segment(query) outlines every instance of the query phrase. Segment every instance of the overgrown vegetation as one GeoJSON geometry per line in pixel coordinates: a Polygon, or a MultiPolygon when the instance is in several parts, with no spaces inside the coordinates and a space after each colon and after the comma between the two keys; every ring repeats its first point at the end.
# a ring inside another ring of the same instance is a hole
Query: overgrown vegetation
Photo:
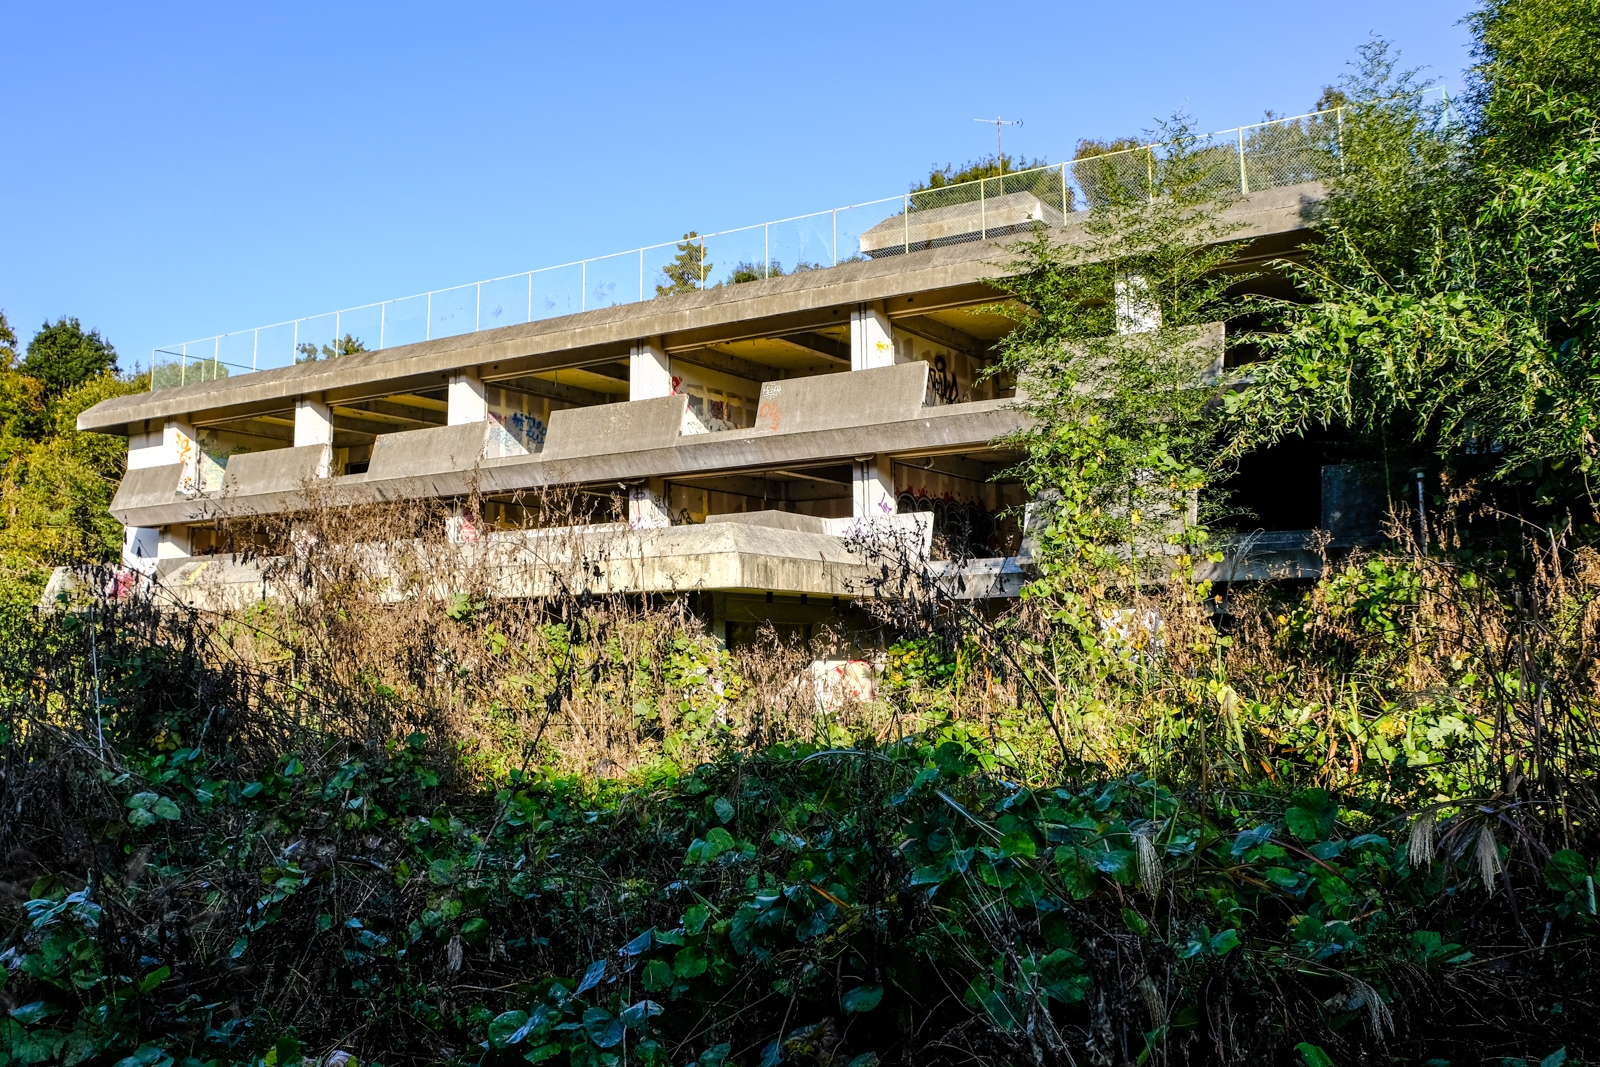
{"type": "Polygon", "coordinates": [[[119,376],[114,348],[95,331],[84,331],[77,319],[65,318],[41,326],[19,361],[15,333],[0,312],[0,451],[4,457],[4,475],[0,485],[0,600],[19,606],[36,600],[52,567],[83,561],[115,560],[121,544],[121,529],[106,510],[122,472],[125,440],[76,431],[76,414],[104,399],[139,390],[141,381],[119,376]]]}
{"type": "MultiPolygon", "coordinates": [[[[1020,602],[1001,612],[951,598],[948,581],[877,549],[882,594],[808,650],[767,637],[755,649],[719,649],[690,596],[629,599],[600,592],[609,547],[590,532],[546,541],[525,596],[496,597],[495,557],[450,543],[447,515],[425,507],[311,512],[235,531],[270,557],[272,597],[217,616],[95,586],[50,613],[7,612],[0,675],[0,884],[7,886],[0,1064],[400,1063],[868,1067],[877,1064],[1574,1063],[1600,1056],[1594,1041],[1600,568],[1592,487],[1597,238],[1593,180],[1600,14],[1596,0],[1492,0],[1475,19],[1480,62],[1465,117],[1423,107],[1382,44],[1369,47],[1338,97],[1347,108],[1318,247],[1290,273],[1295,299],[1252,297],[1209,174],[1213,158],[1179,121],[1156,135],[1147,189],[1102,188],[1080,244],[1020,241],[1002,286],[1027,312],[999,352],[1036,422],[1018,439],[1038,570],[1020,602]],[[1425,469],[1426,515],[1393,493],[1384,544],[1324,555],[1319,579],[1226,588],[1203,579],[1227,547],[1217,495],[1240,454],[1306,432],[1331,433],[1406,479],[1425,469]],[[813,654],[870,642],[888,648],[875,696],[851,701],[806,671],[813,654]],[[1214,322],[1233,322],[1228,367],[1214,322]]],[[[705,269],[688,234],[675,284],[697,287],[705,269]]],[[[551,526],[590,519],[550,499],[551,526]]]]}

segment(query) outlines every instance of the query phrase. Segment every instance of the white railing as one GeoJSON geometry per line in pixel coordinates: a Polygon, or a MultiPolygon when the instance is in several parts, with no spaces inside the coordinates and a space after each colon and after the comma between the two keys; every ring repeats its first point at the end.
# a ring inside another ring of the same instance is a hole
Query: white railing
{"type": "MultiPolygon", "coordinates": [[[[1123,197],[1153,195],[1166,144],[1149,144],[1083,157],[1065,163],[909,193],[733,229],[701,234],[606,255],[210,337],[152,350],[151,388],[164,388],[284,366],[334,350],[347,337],[378,349],[649,299],[661,293],[711,287],[831,266],[861,258],[886,256],[941,244],[984,239],[1021,230],[1033,216],[1046,221],[1123,197]]],[[[1200,138],[1190,159],[1208,163],[1205,180],[1243,194],[1330,176],[1340,164],[1344,107],[1223,130],[1200,138]]],[[[1448,109],[1448,96],[1437,88],[1443,106],[1448,109]]]]}

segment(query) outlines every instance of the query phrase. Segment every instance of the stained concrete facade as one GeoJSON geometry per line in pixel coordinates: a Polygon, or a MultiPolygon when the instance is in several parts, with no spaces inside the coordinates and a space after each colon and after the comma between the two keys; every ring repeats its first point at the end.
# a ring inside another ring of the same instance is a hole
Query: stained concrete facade
{"type": "MultiPolygon", "coordinates": [[[[123,561],[132,568],[178,576],[192,589],[200,572],[229,595],[265,595],[261,574],[233,557],[226,532],[228,517],[291,514],[311,506],[437,499],[456,509],[461,540],[505,556],[505,592],[533,591],[538,582],[511,576],[541,534],[529,501],[558,489],[609,502],[611,514],[594,514],[621,563],[598,579],[612,589],[830,598],[861,593],[847,539],[881,526],[925,554],[964,556],[969,595],[1008,595],[1021,583],[1020,533],[1006,516],[1024,504],[1019,487],[1000,476],[1013,458],[999,441],[1025,424],[1007,382],[984,375],[994,345],[1011,327],[986,279],[1000,272],[1010,236],[985,241],[933,213],[902,226],[897,248],[886,228],[864,261],[104,401],[79,416],[79,428],[129,436],[129,468],[110,509],[128,530],[123,561]]],[[[1307,213],[1323,192],[1315,183],[1257,193],[1231,206],[1226,220],[1249,262],[1289,253],[1307,236],[1307,213]]],[[[1022,194],[995,203],[996,228],[1048,225],[1063,242],[1084,242],[1083,221],[1022,194]]]]}

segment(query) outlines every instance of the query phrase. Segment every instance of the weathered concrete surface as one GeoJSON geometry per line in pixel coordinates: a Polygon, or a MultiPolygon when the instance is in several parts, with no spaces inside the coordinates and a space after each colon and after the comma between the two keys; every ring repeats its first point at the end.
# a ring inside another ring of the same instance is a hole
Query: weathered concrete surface
{"type": "Polygon", "coordinates": [[[353,480],[378,481],[423,476],[470,469],[484,457],[487,422],[475,422],[381,435],[375,441],[367,473],[339,479],[350,484],[353,480]]]}
{"type": "Polygon", "coordinates": [[[319,469],[326,455],[327,446],[318,444],[252,453],[243,453],[230,458],[223,481],[222,495],[227,496],[296,492],[317,481],[319,469]]]}
{"type": "MultiPolygon", "coordinates": [[[[292,406],[294,397],[323,392],[330,403],[402,389],[440,386],[455,372],[472,371],[489,378],[626,356],[636,339],[661,336],[667,348],[735,337],[765,336],[784,329],[811,329],[838,310],[861,302],[890,301],[890,316],[928,305],[929,301],[907,306],[919,294],[972,287],[998,272],[994,262],[1005,260],[1006,240],[965,243],[692,293],[683,294],[425,342],[103,401],[79,415],[78,429],[125,434],[130,423],[206,412],[217,418],[292,406]]],[[[1326,194],[1321,183],[1307,183],[1253,194],[1228,208],[1221,221],[1232,229],[1229,240],[1272,242],[1308,230],[1307,210],[1326,194]]],[[[1082,212],[1069,217],[1060,237],[1069,244],[1085,241],[1082,212]]]]}
{"type": "Polygon", "coordinates": [[[152,509],[163,509],[186,503],[178,491],[184,466],[181,462],[133,469],[127,471],[116,492],[110,505],[113,515],[124,513],[132,514],[152,509]]]}
{"type": "Polygon", "coordinates": [[[558,462],[619,452],[628,452],[673,446],[678,440],[685,421],[688,396],[678,395],[621,403],[559,410],[552,413],[542,457],[545,462],[558,462]]]}
{"type": "MultiPolygon", "coordinates": [[[[320,500],[333,506],[379,501],[461,497],[474,490],[488,495],[532,492],[560,485],[611,484],[715,470],[735,472],[850,460],[861,454],[954,451],[981,447],[1023,425],[1023,416],[1004,400],[925,410],[923,417],[890,424],[781,435],[757,435],[748,430],[688,437],[669,447],[549,462],[538,456],[483,461],[479,466],[432,474],[376,478],[371,474],[327,479],[321,486],[320,500]]],[[[114,499],[111,513],[126,526],[157,526],[206,521],[220,514],[261,514],[281,512],[303,506],[302,494],[292,493],[180,498],[169,489],[158,501],[144,494],[136,507],[123,507],[114,499]]]]}
{"type": "MultiPolygon", "coordinates": [[[[474,544],[423,549],[414,543],[361,548],[367,574],[378,583],[394,583],[385,595],[395,599],[423,596],[443,597],[464,589],[482,589],[497,597],[544,597],[566,590],[575,593],[668,593],[694,591],[786,592],[825,596],[869,596],[872,568],[841,539],[818,533],[734,523],[722,523],[636,531],[621,525],[498,534],[474,544]]],[[[162,602],[208,610],[233,610],[288,592],[282,585],[297,568],[280,568],[278,560],[219,555],[163,563],[150,589],[162,602]]],[[[72,577],[64,568],[52,581],[51,594],[71,590],[72,577]]]]}
{"type": "MultiPolygon", "coordinates": [[[[547,453],[496,459],[444,471],[382,474],[370,468],[367,474],[325,479],[319,486],[319,501],[334,507],[379,501],[461,497],[474,490],[489,495],[531,492],[560,485],[613,484],[714,470],[735,472],[850,460],[866,454],[928,453],[982,448],[1025,425],[1025,417],[1011,401],[1000,400],[917,409],[916,415],[896,421],[816,430],[766,432],[750,429],[686,436],[667,446],[550,460],[547,453]]],[[[270,514],[305,506],[300,492],[204,494],[192,500],[179,497],[169,488],[163,496],[144,491],[129,497],[125,507],[120,490],[110,510],[123,525],[153,527],[209,520],[221,514],[270,514]]]]}
{"type": "Polygon", "coordinates": [[[957,242],[979,240],[985,235],[999,237],[1022,232],[1038,221],[1053,227],[1062,227],[1066,221],[1058,201],[1055,206],[1044,203],[1033,193],[1024,191],[944,207],[911,211],[908,215],[898,215],[873,226],[860,236],[861,250],[869,256],[879,257],[923,250],[957,242]]]}
{"type": "Polygon", "coordinates": [[[922,361],[828,375],[763,383],[754,430],[761,434],[816,432],[854,426],[896,422],[915,416],[923,408],[929,365],[922,361]]]}
{"type": "Polygon", "coordinates": [[[706,516],[706,524],[733,523],[821,534],[827,532],[827,520],[814,516],[790,512],[765,510],[755,512],[716,514],[706,516]]]}

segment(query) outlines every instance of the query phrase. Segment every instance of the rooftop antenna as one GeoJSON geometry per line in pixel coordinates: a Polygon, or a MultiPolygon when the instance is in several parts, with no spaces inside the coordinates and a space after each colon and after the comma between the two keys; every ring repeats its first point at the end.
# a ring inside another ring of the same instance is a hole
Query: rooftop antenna
{"type": "Polygon", "coordinates": [[[998,117],[994,119],[974,119],[973,121],[985,123],[992,123],[996,125],[997,139],[997,166],[1002,166],[1003,153],[1002,148],[1002,138],[1003,126],[1012,125],[1020,126],[1024,124],[1022,120],[1006,120],[998,117]]]}

